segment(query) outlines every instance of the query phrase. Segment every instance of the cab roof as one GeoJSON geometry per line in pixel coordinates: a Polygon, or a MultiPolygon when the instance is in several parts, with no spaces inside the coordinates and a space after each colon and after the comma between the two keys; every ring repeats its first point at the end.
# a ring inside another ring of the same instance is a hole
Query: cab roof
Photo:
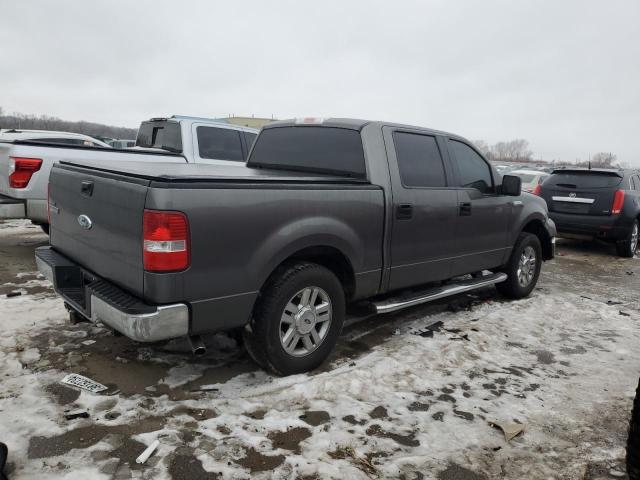
{"type": "Polygon", "coordinates": [[[290,126],[319,126],[341,128],[351,129],[360,131],[366,126],[370,125],[385,126],[417,130],[434,135],[440,135],[463,140],[471,143],[465,138],[459,135],[448,132],[412,125],[381,121],[374,121],[361,119],[347,118],[332,118],[307,117],[303,118],[297,118],[275,121],[261,127],[266,129],[290,126]]]}

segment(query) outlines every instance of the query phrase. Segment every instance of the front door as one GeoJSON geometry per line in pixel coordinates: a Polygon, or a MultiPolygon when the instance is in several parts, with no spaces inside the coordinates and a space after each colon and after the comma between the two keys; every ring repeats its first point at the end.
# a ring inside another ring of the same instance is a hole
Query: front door
{"type": "Polygon", "coordinates": [[[443,160],[442,149],[446,147],[442,139],[419,131],[385,128],[385,143],[387,147],[392,185],[393,204],[391,242],[391,268],[389,280],[389,291],[449,278],[455,249],[454,241],[458,198],[456,189],[450,187],[451,169],[443,160]]]}
{"type": "Polygon", "coordinates": [[[511,201],[509,197],[498,194],[492,170],[487,162],[469,145],[461,141],[448,139],[449,150],[456,172],[458,191],[458,220],[455,233],[458,257],[452,266],[452,275],[457,275],[494,268],[503,264],[508,248],[508,231],[511,212],[511,201]]]}

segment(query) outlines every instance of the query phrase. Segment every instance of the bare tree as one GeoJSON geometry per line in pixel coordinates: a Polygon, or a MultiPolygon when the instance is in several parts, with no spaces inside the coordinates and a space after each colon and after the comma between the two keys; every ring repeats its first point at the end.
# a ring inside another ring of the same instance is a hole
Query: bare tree
{"type": "Polygon", "coordinates": [[[491,159],[491,148],[486,141],[479,139],[481,140],[477,140],[473,141],[473,143],[476,147],[483,155],[489,159],[491,159]]]}
{"type": "MultiPolygon", "coordinates": [[[[581,167],[602,168],[620,168],[620,163],[616,161],[618,157],[610,152],[599,152],[591,156],[589,160],[581,161],[577,159],[574,165],[581,167]]],[[[571,164],[565,162],[567,165],[571,164]]]]}
{"type": "Polygon", "coordinates": [[[39,116],[19,113],[14,113],[10,115],[4,115],[2,109],[0,109],[0,128],[30,129],[39,130],[47,130],[64,131],[85,134],[91,136],[100,136],[125,139],[132,139],[136,138],[137,130],[129,128],[112,126],[82,121],[76,122],[65,121],[55,117],[44,115],[39,116]]]}
{"type": "Polygon", "coordinates": [[[515,139],[515,140],[499,142],[493,145],[489,145],[483,140],[477,140],[473,142],[476,146],[488,159],[493,161],[516,162],[529,162],[533,161],[533,154],[529,148],[529,142],[524,139],[515,139]]]}

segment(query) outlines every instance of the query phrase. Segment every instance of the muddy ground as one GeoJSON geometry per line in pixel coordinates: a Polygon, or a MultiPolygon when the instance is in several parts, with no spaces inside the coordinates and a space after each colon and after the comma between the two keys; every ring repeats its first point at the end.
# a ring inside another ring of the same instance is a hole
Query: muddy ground
{"type": "Polygon", "coordinates": [[[0,442],[5,438],[10,448],[10,478],[158,478],[181,479],[236,478],[385,478],[461,480],[492,478],[624,478],[624,447],[629,409],[640,366],[639,334],[640,260],[617,258],[613,247],[602,243],[559,241],[557,259],[546,264],[533,299],[510,303],[491,288],[395,314],[364,318],[352,315],[331,361],[311,374],[279,379],[260,372],[234,338],[221,334],[204,338],[209,347],[206,356],[194,358],[183,340],[150,346],[137,344],[102,327],[88,324],[68,325],[60,301],[35,270],[32,250],[48,241],[37,227],[15,222],[0,224],[0,323],[5,316],[14,327],[2,345],[6,366],[0,368],[0,442]],[[60,384],[58,380],[68,373],[80,373],[110,387],[103,395],[92,395],[60,384]],[[527,424],[525,433],[508,443],[489,423],[498,418],[527,424]],[[161,449],[143,466],[134,460],[155,437],[161,440],[161,449]],[[88,418],[67,420],[64,415],[73,409],[87,412],[88,418]],[[581,308],[589,319],[582,327],[581,308]],[[14,326],[22,315],[25,325],[14,326]]]}

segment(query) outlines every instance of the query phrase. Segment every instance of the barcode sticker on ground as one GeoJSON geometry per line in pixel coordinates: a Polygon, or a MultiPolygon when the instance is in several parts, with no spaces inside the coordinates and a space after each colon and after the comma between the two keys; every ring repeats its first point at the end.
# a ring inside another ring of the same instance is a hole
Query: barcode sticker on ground
{"type": "Polygon", "coordinates": [[[109,387],[107,387],[88,378],[78,374],[69,374],[63,378],[61,382],[65,384],[73,386],[93,393],[97,393],[105,390],[109,387]]]}

